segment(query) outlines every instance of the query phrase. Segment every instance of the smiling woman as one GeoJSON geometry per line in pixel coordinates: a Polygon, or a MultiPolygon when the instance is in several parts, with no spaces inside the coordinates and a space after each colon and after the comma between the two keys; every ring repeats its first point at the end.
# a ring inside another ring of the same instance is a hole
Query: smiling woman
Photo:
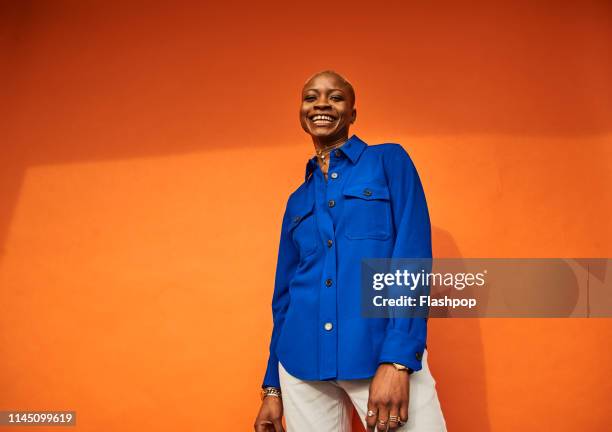
{"type": "Polygon", "coordinates": [[[306,133],[311,135],[324,177],[327,181],[328,163],[329,159],[327,156],[331,151],[345,142],[348,136],[349,126],[355,122],[357,113],[355,106],[355,93],[352,85],[341,75],[331,70],[327,70],[316,73],[304,82],[302,94],[302,103],[300,113],[301,124],[306,133]]]}
{"type": "Polygon", "coordinates": [[[349,129],[356,119],[354,87],[337,72],[326,70],[315,74],[306,81],[302,90],[300,121],[305,132],[311,136],[316,154],[307,162],[304,183],[288,198],[282,223],[272,307],[274,325],[270,342],[270,353],[262,387],[262,404],[255,422],[255,431],[283,431],[282,414],[290,431],[345,432],[350,430],[352,406],[356,408],[367,430],[425,431],[438,432],[446,429],[433,378],[428,369],[426,343],[427,326],[425,318],[401,318],[367,319],[360,315],[360,267],[362,258],[431,258],[431,229],[425,195],[417,172],[410,157],[398,143],[370,145],[355,135],[349,136],[349,129]]]}

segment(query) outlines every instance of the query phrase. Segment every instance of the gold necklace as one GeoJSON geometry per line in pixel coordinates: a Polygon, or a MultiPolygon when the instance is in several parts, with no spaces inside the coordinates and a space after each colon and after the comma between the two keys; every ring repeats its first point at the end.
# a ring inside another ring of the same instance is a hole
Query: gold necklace
{"type": "Polygon", "coordinates": [[[343,141],[343,143],[336,145],[333,147],[324,150],[316,149],[315,150],[317,157],[322,161],[323,165],[325,165],[329,163],[329,159],[327,157],[332,151],[340,147],[345,143],[343,141]]]}

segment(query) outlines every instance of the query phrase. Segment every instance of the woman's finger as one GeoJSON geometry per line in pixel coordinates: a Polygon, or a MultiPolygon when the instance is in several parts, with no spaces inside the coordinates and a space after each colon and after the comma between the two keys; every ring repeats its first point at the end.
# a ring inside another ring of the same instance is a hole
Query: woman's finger
{"type": "Polygon", "coordinates": [[[377,419],[377,414],[378,410],[376,406],[368,401],[368,408],[365,419],[367,427],[368,432],[372,432],[375,431],[377,419]]]}
{"type": "Polygon", "coordinates": [[[376,430],[381,432],[386,431],[387,431],[389,416],[389,409],[384,405],[379,405],[378,409],[377,428],[376,430]]]}
{"type": "Polygon", "coordinates": [[[274,427],[271,421],[258,421],[255,426],[255,432],[272,432],[274,431],[274,427]]]}
{"type": "Polygon", "coordinates": [[[407,401],[401,404],[399,413],[401,425],[406,423],[408,420],[408,408],[409,402],[407,401]]]}
{"type": "Polygon", "coordinates": [[[399,412],[400,414],[400,410],[398,405],[391,407],[389,415],[388,430],[391,431],[395,431],[399,425],[400,417],[399,412]]]}
{"type": "Polygon", "coordinates": [[[282,424],[282,419],[278,419],[273,421],[274,427],[274,431],[277,432],[285,432],[285,431],[282,424]]]}

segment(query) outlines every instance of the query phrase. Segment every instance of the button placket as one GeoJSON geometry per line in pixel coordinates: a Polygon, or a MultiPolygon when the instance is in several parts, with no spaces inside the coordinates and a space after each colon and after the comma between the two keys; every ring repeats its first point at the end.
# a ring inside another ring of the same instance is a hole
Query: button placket
{"type": "Polygon", "coordinates": [[[339,215],[337,210],[340,198],[342,200],[341,191],[342,176],[341,167],[343,162],[338,160],[337,156],[332,152],[329,163],[328,182],[318,177],[314,185],[316,189],[315,195],[320,205],[320,216],[318,222],[322,242],[327,245],[324,255],[324,263],[319,295],[319,315],[322,320],[318,322],[320,327],[319,351],[320,379],[326,379],[337,375],[337,360],[338,338],[336,327],[338,323],[337,308],[337,261],[335,243],[335,228],[339,215]]]}

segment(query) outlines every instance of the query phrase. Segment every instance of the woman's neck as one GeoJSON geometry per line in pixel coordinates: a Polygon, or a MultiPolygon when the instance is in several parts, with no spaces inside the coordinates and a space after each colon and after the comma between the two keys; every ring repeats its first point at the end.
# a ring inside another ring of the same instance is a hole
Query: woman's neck
{"type": "Polygon", "coordinates": [[[313,142],[315,149],[316,153],[327,153],[331,150],[335,148],[339,147],[348,140],[348,136],[342,136],[336,139],[328,140],[324,140],[326,141],[321,140],[317,137],[313,137],[313,142]]]}

